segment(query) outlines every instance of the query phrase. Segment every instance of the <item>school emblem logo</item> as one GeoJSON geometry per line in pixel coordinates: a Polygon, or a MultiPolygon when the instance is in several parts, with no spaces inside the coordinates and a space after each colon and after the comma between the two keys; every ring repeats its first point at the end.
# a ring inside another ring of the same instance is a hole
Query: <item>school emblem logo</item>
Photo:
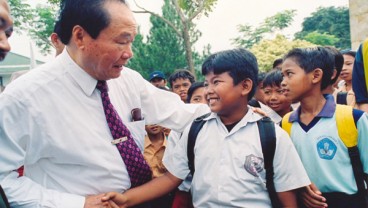
{"type": "Polygon", "coordinates": [[[246,157],[244,165],[245,170],[249,173],[255,177],[258,177],[259,174],[258,173],[262,172],[264,168],[264,162],[263,158],[258,157],[252,154],[247,156],[246,157]]]}
{"type": "Polygon", "coordinates": [[[335,144],[331,139],[327,138],[322,138],[317,144],[317,151],[321,159],[331,160],[333,159],[335,155],[337,150],[337,146],[335,144]]]}

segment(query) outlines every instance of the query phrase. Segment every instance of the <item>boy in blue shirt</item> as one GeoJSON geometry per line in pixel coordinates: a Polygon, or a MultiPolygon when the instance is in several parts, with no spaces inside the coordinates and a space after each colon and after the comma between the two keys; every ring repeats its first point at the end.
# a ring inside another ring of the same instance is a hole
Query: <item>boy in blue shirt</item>
{"type": "Polygon", "coordinates": [[[359,47],[355,59],[353,71],[353,90],[355,94],[357,104],[359,109],[368,112],[368,37],[359,47]]]}
{"type": "MultiPolygon", "coordinates": [[[[244,49],[236,49],[216,53],[207,58],[202,67],[202,73],[205,77],[205,95],[212,113],[206,118],[206,122],[198,133],[194,149],[195,156],[194,163],[195,169],[191,189],[194,207],[271,207],[271,201],[265,185],[266,178],[264,168],[264,161],[257,122],[262,117],[249,108],[248,102],[253,95],[257,84],[257,77],[258,69],[255,55],[244,49]]],[[[159,196],[178,186],[190,171],[188,164],[187,149],[189,126],[184,132],[175,149],[169,156],[164,158],[164,163],[169,172],[163,176],[152,181],[140,187],[129,190],[123,194],[115,193],[107,193],[102,200],[112,200],[121,207],[135,205],[159,196]]],[[[298,189],[310,185],[309,180],[293,145],[286,132],[273,123],[275,128],[276,144],[273,162],[274,174],[273,180],[278,197],[284,207],[297,207],[296,194],[298,189]]]]}
{"type": "MultiPolygon", "coordinates": [[[[320,47],[315,48],[293,49],[286,55],[282,66],[283,80],[282,84],[284,87],[286,96],[295,101],[300,101],[300,106],[296,111],[292,112],[287,122],[292,123],[290,133],[291,138],[295,146],[311,180],[312,184],[304,190],[302,194],[304,204],[308,207],[322,207],[345,208],[366,207],[364,199],[359,195],[348,151],[340,136],[337,126],[336,115],[336,105],[332,95],[323,95],[322,91],[329,85],[334,68],[334,57],[327,49],[320,47]]],[[[358,142],[357,147],[359,151],[364,173],[368,174],[368,120],[367,116],[364,112],[350,108],[358,133],[358,142]]]]}

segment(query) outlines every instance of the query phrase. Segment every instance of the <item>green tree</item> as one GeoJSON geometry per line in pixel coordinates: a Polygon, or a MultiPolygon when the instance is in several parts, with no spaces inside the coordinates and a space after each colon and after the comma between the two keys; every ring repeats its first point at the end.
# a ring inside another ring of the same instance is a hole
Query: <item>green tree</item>
{"type": "Polygon", "coordinates": [[[263,40],[253,46],[250,50],[257,58],[258,64],[260,71],[266,72],[272,69],[272,65],[274,60],[281,58],[290,50],[294,48],[301,47],[310,47],[315,45],[311,43],[304,40],[294,40],[292,41],[287,39],[285,36],[281,35],[277,35],[275,39],[269,40],[263,40]]]}
{"type": "MultiPolygon", "coordinates": [[[[127,66],[130,67],[141,73],[144,77],[148,77],[149,73],[155,70],[159,70],[164,72],[167,77],[175,70],[178,69],[187,68],[187,65],[183,40],[174,30],[174,29],[157,16],[151,15],[150,20],[152,25],[146,42],[143,41],[143,37],[140,33],[134,40],[133,47],[134,56],[127,66]]],[[[162,17],[168,20],[172,23],[180,27],[180,20],[174,6],[170,0],[166,0],[162,8],[162,17]]],[[[205,46],[201,55],[193,50],[193,59],[195,68],[199,68],[205,56],[209,55],[210,46],[205,46]]],[[[198,79],[200,76],[197,70],[195,70],[198,79]]]]}
{"type": "Polygon", "coordinates": [[[49,3],[45,5],[37,5],[36,8],[33,8],[28,4],[21,0],[9,0],[9,4],[11,8],[12,15],[14,18],[14,27],[15,32],[20,33],[25,33],[29,35],[35,40],[36,44],[41,50],[42,54],[46,54],[50,53],[51,44],[49,40],[49,37],[52,33],[56,17],[56,10],[59,0],[49,0],[49,3]]]}
{"type": "Polygon", "coordinates": [[[9,0],[9,5],[11,9],[11,13],[14,18],[13,17],[14,25],[14,31],[18,33],[20,33],[24,30],[28,29],[31,21],[34,16],[33,10],[30,5],[21,0],[9,0]]]}
{"type": "Polygon", "coordinates": [[[320,7],[309,17],[305,18],[302,24],[302,30],[294,35],[296,39],[304,39],[308,34],[316,31],[321,34],[333,35],[334,37],[338,39],[333,46],[340,49],[347,48],[351,47],[350,31],[349,14],[349,9],[346,7],[320,7]]]}
{"type": "Polygon", "coordinates": [[[326,45],[332,46],[336,44],[336,43],[340,40],[333,35],[330,35],[326,33],[324,33],[322,34],[315,31],[312,32],[307,34],[304,38],[304,40],[305,40],[312,43],[317,44],[315,45],[328,46],[326,45]]]}
{"type": "Polygon", "coordinates": [[[52,44],[50,42],[49,38],[51,34],[53,31],[56,17],[56,13],[54,9],[52,7],[44,5],[38,5],[35,11],[36,15],[31,24],[33,26],[29,28],[28,32],[30,35],[34,40],[36,44],[41,50],[41,52],[45,55],[50,53],[51,51],[52,44]]]}
{"type": "Polygon", "coordinates": [[[140,13],[148,13],[159,18],[171,27],[183,41],[184,46],[187,65],[189,70],[193,73],[195,73],[193,55],[193,51],[192,47],[194,42],[197,40],[200,33],[194,30],[195,26],[193,22],[194,19],[199,17],[201,14],[208,15],[211,10],[214,6],[218,0],[170,0],[175,9],[180,21],[177,23],[181,23],[179,25],[154,12],[148,10],[140,6],[135,2],[135,3],[140,10],[133,12],[140,13]]]}
{"type": "Polygon", "coordinates": [[[292,23],[293,19],[296,14],[296,10],[285,10],[265,19],[258,27],[253,27],[248,24],[238,25],[238,32],[241,34],[233,40],[233,44],[239,47],[250,48],[255,44],[259,42],[264,38],[266,34],[269,34],[282,31],[283,29],[288,27],[292,23]]]}

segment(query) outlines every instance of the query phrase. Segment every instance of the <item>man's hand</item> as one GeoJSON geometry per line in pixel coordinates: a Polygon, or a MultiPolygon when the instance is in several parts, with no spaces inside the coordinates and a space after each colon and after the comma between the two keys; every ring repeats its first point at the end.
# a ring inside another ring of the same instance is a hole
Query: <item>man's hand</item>
{"type": "Polygon", "coordinates": [[[118,208],[127,208],[127,197],[123,194],[122,194],[115,192],[111,192],[104,194],[104,196],[102,198],[102,202],[113,202],[113,204],[118,206],[118,208]]]}
{"type": "Polygon", "coordinates": [[[102,201],[102,196],[103,198],[104,194],[98,194],[100,195],[95,195],[87,196],[85,201],[84,208],[120,208],[114,202],[106,200],[107,201],[102,201]]]}
{"type": "Polygon", "coordinates": [[[326,199],[322,196],[322,194],[316,186],[312,183],[312,184],[306,187],[302,190],[301,191],[301,195],[303,203],[307,208],[323,208],[327,207],[326,199]]]}

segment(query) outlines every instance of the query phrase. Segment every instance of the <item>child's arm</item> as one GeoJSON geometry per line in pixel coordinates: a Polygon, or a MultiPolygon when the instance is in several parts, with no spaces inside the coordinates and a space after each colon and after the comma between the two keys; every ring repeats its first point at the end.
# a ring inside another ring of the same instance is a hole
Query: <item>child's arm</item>
{"type": "Polygon", "coordinates": [[[316,208],[322,208],[327,207],[326,199],[322,196],[322,194],[316,186],[312,183],[311,185],[307,186],[300,191],[303,204],[307,207],[316,208]]]}
{"type": "Polygon", "coordinates": [[[277,194],[279,199],[282,207],[285,208],[293,208],[298,207],[297,201],[296,190],[289,190],[291,191],[279,192],[277,194]]]}
{"type": "Polygon", "coordinates": [[[117,204],[121,208],[129,207],[135,205],[157,198],[169,192],[178,186],[183,181],[168,172],[163,175],[163,176],[156,178],[149,182],[136,188],[130,189],[122,194],[113,192],[106,193],[104,197],[101,198],[103,202],[111,200],[117,204]]]}

